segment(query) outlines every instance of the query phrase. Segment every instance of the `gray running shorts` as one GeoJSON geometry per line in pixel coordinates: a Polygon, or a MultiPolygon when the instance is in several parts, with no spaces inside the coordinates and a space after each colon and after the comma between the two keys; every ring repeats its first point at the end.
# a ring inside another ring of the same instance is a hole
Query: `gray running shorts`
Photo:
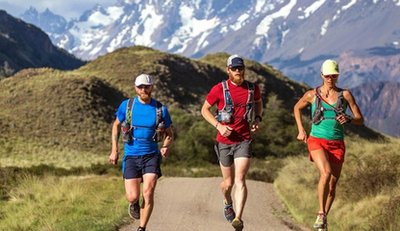
{"type": "Polygon", "coordinates": [[[239,143],[234,144],[230,144],[216,143],[214,147],[215,151],[220,163],[224,166],[227,167],[231,166],[233,163],[235,158],[242,157],[251,158],[252,156],[251,144],[251,140],[246,140],[239,143]]]}

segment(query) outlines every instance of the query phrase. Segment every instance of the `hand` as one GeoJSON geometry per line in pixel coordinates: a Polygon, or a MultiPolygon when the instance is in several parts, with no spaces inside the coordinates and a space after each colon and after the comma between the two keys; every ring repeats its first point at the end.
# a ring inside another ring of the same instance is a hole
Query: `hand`
{"type": "Polygon", "coordinates": [[[257,118],[252,124],[250,128],[251,130],[251,132],[256,132],[259,128],[259,121],[257,118]]]}
{"type": "Polygon", "coordinates": [[[165,158],[169,156],[169,151],[170,153],[169,148],[168,146],[163,146],[160,148],[160,152],[161,156],[165,158]]]}
{"type": "Polygon", "coordinates": [[[301,141],[305,143],[307,142],[307,133],[303,130],[304,131],[300,131],[297,136],[297,140],[301,141]]]}
{"type": "Polygon", "coordinates": [[[109,156],[109,162],[114,165],[116,165],[118,163],[119,155],[118,151],[112,151],[110,155],[109,156]]]}
{"type": "Polygon", "coordinates": [[[230,127],[226,125],[220,124],[218,124],[217,128],[219,132],[222,136],[227,137],[231,134],[233,129],[230,127]]]}
{"type": "Polygon", "coordinates": [[[335,119],[341,124],[343,124],[351,122],[352,119],[351,116],[348,115],[344,113],[340,113],[342,114],[337,115],[335,119]]]}

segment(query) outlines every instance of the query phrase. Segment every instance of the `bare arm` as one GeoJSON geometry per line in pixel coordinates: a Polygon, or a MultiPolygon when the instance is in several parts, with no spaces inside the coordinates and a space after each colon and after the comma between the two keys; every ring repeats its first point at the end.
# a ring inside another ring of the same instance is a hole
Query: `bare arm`
{"type": "Polygon", "coordinates": [[[112,143],[112,148],[111,152],[109,156],[109,162],[114,165],[117,164],[119,156],[118,147],[118,140],[119,140],[121,124],[117,117],[113,124],[112,129],[111,141],[112,143]]]}
{"type": "Polygon", "coordinates": [[[353,96],[350,91],[347,90],[343,92],[343,96],[348,103],[351,111],[353,115],[353,117],[350,121],[350,123],[357,125],[363,125],[364,121],[363,115],[362,114],[353,96]]]}
{"type": "Polygon", "coordinates": [[[210,110],[212,106],[206,100],[203,105],[201,111],[201,113],[205,120],[207,121],[219,131],[221,135],[226,137],[230,135],[232,130],[229,126],[225,125],[219,123],[211,112],[210,110]]]}
{"type": "MultiPolygon", "coordinates": [[[[263,103],[261,97],[259,100],[255,102],[255,109],[254,107],[255,116],[258,117],[258,116],[262,117],[263,109],[263,103]]],[[[259,123],[261,122],[260,120],[256,118],[251,126],[251,131],[254,132],[258,130],[259,128],[259,123]]]]}
{"type": "Polygon", "coordinates": [[[163,157],[167,157],[169,154],[170,147],[173,141],[174,137],[174,135],[172,127],[170,127],[165,130],[165,132],[166,136],[165,136],[162,147],[160,148],[160,152],[163,157]]]}
{"type": "Polygon", "coordinates": [[[298,131],[297,139],[301,141],[306,142],[307,140],[307,135],[302,123],[301,114],[301,110],[305,108],[310,104],[312,104],[313,99],[315,94],[315,91],[313,90],[309,90],[303,95],[295,105],[294,108],[294,115],[298,131]]]}

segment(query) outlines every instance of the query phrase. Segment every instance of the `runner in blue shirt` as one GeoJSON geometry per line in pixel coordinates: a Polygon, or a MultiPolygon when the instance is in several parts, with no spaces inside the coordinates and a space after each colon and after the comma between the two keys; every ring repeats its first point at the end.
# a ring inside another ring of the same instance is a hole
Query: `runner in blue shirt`
{"type": "Polygon", "coordinates": [[[153,89],[153,78],[145,74],[140,74],[135,81],[135,88],[137,96],[135,98],[126,100],[121,103],[116,113],[116,118],[112,128],[112,150],[109,159],[110,163],[116,165],[119,157],[118,144],[118,140],[121,132],[123,137],[124,145],[124,158],[122,162],[122,167],[125,184],[126,196],[129,203],[128,211],[130,216],[135,219],[140,219],[140,223],[137,231],[145,231],[148,222],[152,212],[154,204],[154,193],[157,181],[161,174],[161,168],[160,168],[162,157],[167,157],[173,140],[173,133],[171,117],[166,107],[150,96],[153,89]],[[143,181],[143,202],[141,206],[139,205],[140,189],[140,185],[143,181]],[[158,142],[162,142],[162,146],[158,150],[158,142]]]}

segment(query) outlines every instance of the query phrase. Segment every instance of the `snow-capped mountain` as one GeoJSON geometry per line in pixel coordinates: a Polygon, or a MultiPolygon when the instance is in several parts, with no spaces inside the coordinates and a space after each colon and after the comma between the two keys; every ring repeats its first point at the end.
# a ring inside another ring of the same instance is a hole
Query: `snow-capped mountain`
{"type": "MultiPolygon", "coordinates": [[[[400,82],[400,0],[224,0],[116,0],[114,5],[107,7],[97,5],[90,10],[84,12],[81,17],[67,22],[48,10],[39,14],[33,9],[28,10],[21,18],[38,26],[48,33],[54,43],[82,59],[90,60],[121,47],[141,45],[194,58],[201,57],[207,54],[224,51],[231,54],[236,53],[250,59],[271,64],[292,79],[306,83],[313,87],[321,83],[319,72],[320,66],[324,59],[331,58],[339,60],[341,75],[338,86],[352,89],[358,86],[380,86],[378,82],[400,82]]],[[[385,92],[392,88],[384,87],[381,95],[400,94],[397,92],[385,92]]],[[[398,132],[399,124],[390,123],[394,128],[398,132]]],[[[369,111],[365,111],[365,115],[374,115],[369,111]]],[[[355,94],[363,94],[363,91],[355,91],[355,94]]],[[[363,105],[373,105],[374,102],[368,102],[363,105]]],[[[365,110],[375,110],[365,106],[365,110]]]]}
{"type": "Polygon", "coordinates": [[[307,83],[313,86],[319,81],[319,66],[325,58],[340,58],[345,52],[354,51],[369,56],[367,50],[374,49],[390,50],[400,56],[400,0],[247,0],[184,0],[180,1],[166,0],[118,0],[115,4],[107,8],[97,5],[79,18],[66,23],[47,11],[37,16],[41,19],[50,15],[46,20],[40,20],[23,15],[22,19],[39,26],[49,34],[54,43],[83,59],[92,59],[121,47],[142,45],[190,57],[200,57],[206,54],[223,51],[240,54],[247,58],[271,64],[293,79],[307,83]],[[52,29],[56,21],[65,31],[52,29]],[[42,25],[46,21],[50,25],[42,25]]]}

